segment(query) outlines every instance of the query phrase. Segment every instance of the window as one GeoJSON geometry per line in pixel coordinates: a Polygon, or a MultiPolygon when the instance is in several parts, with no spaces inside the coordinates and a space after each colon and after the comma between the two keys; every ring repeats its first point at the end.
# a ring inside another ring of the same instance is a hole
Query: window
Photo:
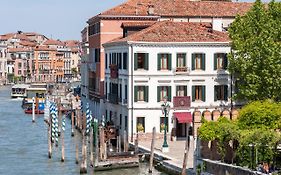
{"type": "Polygon", "coordinates": [[[108,119],[108,111],[106,109],[105,114],[105,120],[107,123],[108,119]]]}
{"type": "MultiPolygon", "coordinates": [[[[164,130],[165,126],[165,117],[160,117],[160,132],[164,132],[165,128],[164,130]]],[[[166,130],[168,133],[168,125],[169,121],[168,123],[168,118],[167,116],[166,125],[167,126],[166,130]]]]}
{"type": "Polygon", "coordinates": [[[135,86],[135,102],[142,101],[148,102],[148,86],[135,86]]]}
{"type": "Polygon", "coordinates": [[[119,122],[120,129],[122,129],[122,113],[121,115],[120,113],[119,122]]]}
{"type": "Polygon", "coordinates": [[[192,56],[192,70],[205,70],[205,54],[201,53],[193,53],[192,56]]]}
{"type": "Polygon", "coordinates": [[[157,101],[159,102],[164,100],[164,97],[168,96],[166,97],[168,97],[168,101],[171,101],[171,86],[158,86],[157,89],[157,101]]]}
{"type": "Polygon", "coordinates": [[[127,99],[127,85],[125,85],[125,99],[127,99]]]}
{"type": "Polygon", "coordinates": [[[176,96],[187,96],[187,86],[177,86],[176,89],[176,96]]]}
{"type": "Polygon", "coordinates": [[[122,84],[119,84],[119,102],[122,102],[122,84]]]}
{"type": "Polygon", "coordinates": [[[158,70],[171,70],[171,54],[158,54],[158,70]]]}
{"type": "Polygon", "coordinates": [[[118,68],[121,69],[122,69],[122,53],[119,53],[117,54],[118,58],[118,68]]]}
{"type": "Polygon", "coordinates": [[[100,50],[101,49],[97,48],[95,50],[95,62],[100,62],[100,50]]]}
{"type": "Polygon", "coordinates": [[[148,62],[149,58],[148,57],[148,53],[135,53],[134,58],[134,70],[142,69],[147,70],[148,70],[148,62]]]}
{"type": "Polygon", "coordinates": [[[184,53],[177,53],[177,67],[186,67],[186,54],[184,53]]]}
{"type": "Polygon", "coordinates": [[[127,132],[128,126],[128,116],[125,116],[125,129],[127,132]]]}
{"type": "Polygon", "coordinates": [[[219,70],[226,69],[227,67],[227,63],[228,65],[227,60],[227,54],[225,53],[215,53],[214,56],[214,70],[219,70]]]}
{"type": "Polygon", "coordinates": [[[123,53],[123,69],[126,70],[127,70],[127,56],[128,54],[127,53],[123,53]]]}
{"type": "Polygon", "coordinates": [[[21,63],[18,63],[18,69],[21,69],[22,65],[21,63]]]}
{"type": "Polygon", "coordinates": [[[145,132],[145,117],[137,117],[137,123],[136,127],[138,128],[136,128],[137,132],[145,132]]]}
{"type": "Polygon", "coordinates": [[[192,86],[192,101],[205,101],[205,86],[192,86]]]}
{"type": "Polygon", "coordinates": [[[228,98],[228,86],[226,85],[216,85],[218,86],[214,86],[214,101],[221,100],[227,100],[228,98]]]}
{"type": "Polygon", "coordinates": [[[108,69],[108,54],[105,54],[105,69],[108,69]]]}

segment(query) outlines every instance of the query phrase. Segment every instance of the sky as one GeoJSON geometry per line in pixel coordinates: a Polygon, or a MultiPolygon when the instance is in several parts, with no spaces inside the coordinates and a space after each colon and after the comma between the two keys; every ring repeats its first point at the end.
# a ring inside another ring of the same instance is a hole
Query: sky
{"type": "MultiPolygon", "coordinates": [[[[101,12],[113,7],[126,1],[127,0],[1,0],[0,7],[0,34],[20,31],[27,32],[35,32],[43,34],[49,38],[64,40],[81,40],[81,36],[80,32],[86,25],[86,21],[91,17],[95,16],[101,12]]],[[[253,0],[238,0],[241,1],[253,1],[253,0]]]]}
{"type": "Polygon", "coordinates": [[[50,38],[64,40],[81,40],[81,36],[80,31],[86,26],[86,22],[89,18],[98,14],[103,11],[122,3],[126,0],[1,0],[0,7],[0,35],[7,33],[20,31],[27,32],[35,32],[43,34],[50,38]]]}

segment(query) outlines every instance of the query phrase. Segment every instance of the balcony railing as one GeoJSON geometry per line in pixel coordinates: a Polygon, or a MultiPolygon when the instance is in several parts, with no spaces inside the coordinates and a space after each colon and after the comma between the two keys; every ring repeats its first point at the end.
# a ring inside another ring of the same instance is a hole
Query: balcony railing
{"type": "Polygon", "coordinates": [[[190,73],[190,68],[188,67],[176,67],[178,68],[174,68],[173,71],[175,74],[186,74],[190,73]]]}
{"type": "Polygon", "coordinates": [[[118,95],[116,94],[108,93],[108,99],[110,103],[114,104],[118,104],[119,98],[118,100],[118,95]]]}

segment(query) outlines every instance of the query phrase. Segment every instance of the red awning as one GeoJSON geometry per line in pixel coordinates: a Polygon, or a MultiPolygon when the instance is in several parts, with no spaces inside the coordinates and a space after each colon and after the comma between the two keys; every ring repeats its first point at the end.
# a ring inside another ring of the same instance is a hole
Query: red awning
{"type": "Polygon", "coordinates": [[[173,113],[175,118],[177,119],[178,123],[191,123],[192,121],[192,117],[191,112],[175,112],[173,113]]]}

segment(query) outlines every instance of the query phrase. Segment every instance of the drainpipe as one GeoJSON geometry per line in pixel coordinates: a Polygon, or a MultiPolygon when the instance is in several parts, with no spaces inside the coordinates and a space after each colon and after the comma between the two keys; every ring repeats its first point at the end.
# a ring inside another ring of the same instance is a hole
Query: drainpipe
{"type": "MultiPolygon", "coordinates": [[[[134,64],[131,64],[131,76],[130,74],[131,78],[131,137],[130,139],[132,144],[133,142],[133,105],[134,101],[133,96],[134,98],[133,91],[133,75],[134,67],[133,69],[134,64]]],[[[131,58],[132,62],[131,63],[135,62],[134,61],[134,56],[133,47],[131,44],[131,58]]]]}

